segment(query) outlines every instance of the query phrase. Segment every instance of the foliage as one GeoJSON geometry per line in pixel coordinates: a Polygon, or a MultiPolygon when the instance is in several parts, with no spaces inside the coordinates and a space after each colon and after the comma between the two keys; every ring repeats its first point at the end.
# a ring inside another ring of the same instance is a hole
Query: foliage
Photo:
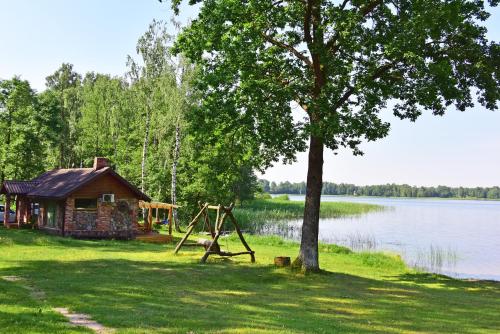
{"type": "MultiPolygon", "coordinates": [[[[224,261],[214,258],[206,265],[198,264],[203,249],[183,249],[177,257],[173,255],[174,244],[157,245],[132,242],[75,240],[44,235],[37,231],[0,229],[0,240],[9,237],[11,244],[0,244],[0,276],[21,276],[27,281],[10,282],[0,279],[0,327],[7,333],[91,333],[83,328],[70,326],[64,318],[52,311],[52,307],[67,307],[73,312],[89,314],[96,321],[121,333],[344,333],[409,333],[496,333],[500,325],[498,316],[500,287],[497,282],[457,280],[408,270],[399,259],[379,254],[365,254],[320,251],[324,273],[303,276],[272,266],[274,256],[292,256],[298,252],[298,244],[245,235],[256,254],[256,264],[250,264],[248,257],[237,257],[224,261]],[[43,301],[35,299],[26,288],[27,284],[46,293],[43,301]]],[[[242,245],[232,237],[221,239],[221,246],[235,252],[242,245]]]]}
{"type": "MultiPolygon", "coordinates": [[[[288,157],[304,147],[306,136],[301,132],[318,134],[329,148],[336,149],[339,145],[351,147],[355,153],[361,153],[357,148],[361,138],[372,140],[385,136],[390,126],[378,119],[378,113],[389,99],[397,99],[393,112],[398,116],[415,120],[423,108],[441,116],[451,104],[461,111],[472,105],[471,87],[477,87],[478,102],[489,109],[496,109],[500,94],[498,86],[499,74],[496,64],[499,54],[499,44],[485,40],[485,29],[478,24],[490,15],[484,10],[484,1],[472,2],[458,0],[449,2],[433,1],[401,1],[392,5],[381,2],[319,1],[295,2],[280,1],[276,4],[268,0],[244,2],[227,1],[195,1],[202,3],[199,16],[179,37],[176,48],[201,65],[200,87],[205,94],[206,112],[218,111],[218,118],[232,116],[233,123],[245,125],[248,131],[253,130],[266,161],[271,161],[280,153],[288,157]],[[292,123],[290,104],[293,100],[303,107],[310,119],[307,123],[292,123]]],[[[181,2],[177,0],[172,3],[176,9],[181,2]]]]}
{"type": "Polygon", "coordinates": [[[38,94],[30,88],[29,83],[16,77],[0,82],[0,138],[4,144],[0,149],[0,172],[3,179],[31,179],[46,170],[58,167],[91,167],[95,156],[107,157],[115,170],[132,183],[142,188],[153,200],[169,202],[173,200],[174,188],[178,194],[176,200],[185,207],[186,216],[180,219],[185,222],[198,201],[227,204],[251,199],[257,188],[257,182],[245,142],[234,141],[231,132],[222,140],[216,142],[207,140],[211,133],[221,131],[225,125],[201,118],[198,92],[191,83],[198,70],[185,59],[170,52],[173,37],[168,32],[165,22],[154,20],[137,43],[137,59],[128,56],[127,63],[129,70],[126,77],[113,77],[106,74],[91,72],[82,75],[76,72],[71,64],[64,63],[51,75],[46,78],[46,90],[38,94]],[[174,162],[178,167],[173,177],[174,162]]]}
{"type": "MultiPolygon", "coordinates": [[[[319,270],[317,245],[324,147],[336,150],[341,146],[351,148],[354,154],[362,154],[358,146],[363,140],[372,141],[387,136],[390,126],[379,115],[390,100],[394,101],[393,113],[400,118],[415,121],[424,110],[442,116],[450,106],[462,111],[474,105],[473,92],[478,103],[494,111],[500,98],[500,44],[486,40],[486,29],[480,25],[489,15],[485,8],[485,1],[451,0],[403,0],[388,2],[378,0],[348,1],[318,0],[296,1],[253,0],[249,1],[217,0],[195,0],[188,3],[199,5],[199,15],[178,37],[175,48],[201,67],[197,85],[201,92],[205,117],[226,124],[238,138],[246,139],[246,149],[257,158],[253,161],[258,168],[265,168],[282,157],[287,161],[293,160],[296,152],[305,150],[310,139],[306,203],[299,260],[306,270],[319,270]],[[302,120],[293,119],[292,109],[297,107],[304,111],[302,120]]],[[[177,13],[182,0],[172,0],[172,7],[177,13]]],[[[497,6],[497,0],[489,0],[491,6],[497,6]]]]}
{"type": "Polygon", "coordinates": [[[60,68],[46,78],[46,83],[47,89],[57,96],[59,103],[58,108],[60,121],[57,136],[57,142],[55,147],[51,147],[52,151],[49,154],[57,166],[61,168],[75,167],[82,164],[82,157],[78,156],[75,147],[78,139],[77,124],[80,118],[80,109],[81,103],[80,99],[81,75],[73,70],[73,65],[68,63],[63,63],[60,68]]]}
{"type": "Polygon", "coordinates": [[[46,141],[44,137],[47,124],[43,109],[39,108],[38,98],[28,82],[15,77],[11,80],[4,80],[0,82],[0,139],[2,143],[0,150],[0,167],[1,181],[7,178],[16,179],[30,178],[43,171],[43,167],[38,164],[39,158],[43,153],[43,143],[46,141]]]}

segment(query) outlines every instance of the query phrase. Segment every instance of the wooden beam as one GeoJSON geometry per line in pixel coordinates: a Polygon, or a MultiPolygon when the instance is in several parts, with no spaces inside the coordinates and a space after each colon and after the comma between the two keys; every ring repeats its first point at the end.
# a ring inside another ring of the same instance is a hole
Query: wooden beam
{"type": "Polygon", "coordinates": [[[148,208],[157,209],[164,209],[177,208],[181,208],[181,206],[168,203],[156,202],[151,202],[139,201],[139,208],[144,209],[150,209],[148,208]]]}
{"type": "Polygon", "coordinates": [[[252,251],[245,251],[233,253],[231,252],[222,251],[218,252],[214,251],[210,251],[209,254],[213,254],[225,257],[229,257],[243,255],[247,254],[252,255],[255,253],[252,251]]]}
{"type": "Polygon", "coordinates": [[[244,238],[242,233],[236,220],[232,213],[232,210],[234,206],[233,202],[226,212],[234,226],[239,237],[243,245],[248,252],[250,252],[251,260],[252,263],[256,262],[255,261],[255,257],[254,253],[249,246],[244,238]]]}
{"type": "Polygon", "coordinates": [[[200,217],[206,209],[209,203],[205,203],[202,207],[200,211],[191,222],[188,227],[188,229],[185,235],[177,245],[174,251],[174,254],[177,254],[180,249],[187,239],[192,232],[194,228],[197,224],[200,217]]]}

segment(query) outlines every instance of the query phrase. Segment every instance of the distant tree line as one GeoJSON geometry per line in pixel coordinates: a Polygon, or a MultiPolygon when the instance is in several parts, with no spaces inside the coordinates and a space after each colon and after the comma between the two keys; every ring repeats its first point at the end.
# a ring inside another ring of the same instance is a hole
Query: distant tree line
{"type": "MultiPolygon", "coordinates": [[[[450,198],[469,198],[492,199],[500,199],[500,187],[476,187],[472,188],[462,187],[450,187],[446,186],[428,187],[411,186],[406,184],[400,185],[394,184],[359,186],[353,184],[324,182],[322,190],[322,195],[339,195],[362,196],[399,197],[427,197],[450,198]]],[[[273,194],[305,194],[306,186],[305,182],[293,183],[287,181],[278,183],[265,180],[259,180],[260,187],[265,192],[273,194]]]]}

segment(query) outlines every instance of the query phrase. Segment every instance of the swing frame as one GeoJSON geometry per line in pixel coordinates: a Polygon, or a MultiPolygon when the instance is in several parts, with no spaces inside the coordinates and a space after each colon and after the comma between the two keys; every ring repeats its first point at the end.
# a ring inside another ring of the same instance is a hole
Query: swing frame
{"type": "Polygon", "coordinates": [[[204,227],[210,235],[212,240],[206,247],[205,253],[199,262],[205,263],[210,255],[218,255],[224,257],[229,257],[248,254],[251,259],[251,263],[255,263],[255,253],[249,246],[245,240],[236,219],[233,214],[234,203],[231,203],[228,207],[221,205],[214,206],[207,203],[203,204],[199,203],[201,209],[188,226],[186,233],[177,245],[173,254],[177,254],[182,246],[194,245],[192,244],[184,244],[202,217],[204,222],[204,227]],[[246,250],[246,251],[234,253],[220,250],[218,240],[223,231],[222,228],[227,219],[228,217],[246,250]],[[209,217],[209,210],[216,210],[216,217],[215,228],[211,225],[209,217]]]}

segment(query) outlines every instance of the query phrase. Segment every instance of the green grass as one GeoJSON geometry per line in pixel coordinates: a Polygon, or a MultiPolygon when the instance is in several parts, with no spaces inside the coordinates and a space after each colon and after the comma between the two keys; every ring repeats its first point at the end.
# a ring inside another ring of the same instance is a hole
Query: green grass
{"type": "MultiPolygon", "coordinates": [[[[203,252],[197,248],[183,248],[178,256],[173,255],[173,245],[154,245],[135,242],[73,240],[49,236],[30,230],[6,230],[0,227],[0,276],[21,276],[25,282],[8,282],[0,279],[0,333],[90,333],[84,329],[69,327],[63,317],[50,310],[54,307],[66,307],[75,312],[85,313],[104,325],[116,329],[116,333],[497,333],[500,326],[500,283],[493,282],[457,280],[408,270],[399,257],[375,253],[354,253],[342,247],[321,245],[320,260],[323,273],[304,275],[271,265],[276,255],[295,257],[298,251],[298,244],[273,237],[248,236],[248,242],[256,252],[257,263],[251,264],[246,256],[224,260],[212,257],[206,265],[197,264],[203,252]],[[27,284],[46,293],[41,301],[30,295],[27,284]]],[[[234,235],[221,240],[220,245],[232,251],[242,249],[234,235]]]]}
{"type": "MultiPolygon", "coordinates": [[[[244,202],[242,206],[237,206],[234,210],[235,216],[241,226],[245,229],[253,229],[267,223],[295,219],[299,219],[303,217],[304,209],[304,201],[292,201],[287,198],[289,197],[285,195],[270,199],[256,199],[248,202],[244,202]]],[[[321,202],[320,215],[321,218],[333,218],[354,215],[358,215],[372,211],[382,210],[383,206],[371,204],[359,203],[337,202],[321,202]]]]}

